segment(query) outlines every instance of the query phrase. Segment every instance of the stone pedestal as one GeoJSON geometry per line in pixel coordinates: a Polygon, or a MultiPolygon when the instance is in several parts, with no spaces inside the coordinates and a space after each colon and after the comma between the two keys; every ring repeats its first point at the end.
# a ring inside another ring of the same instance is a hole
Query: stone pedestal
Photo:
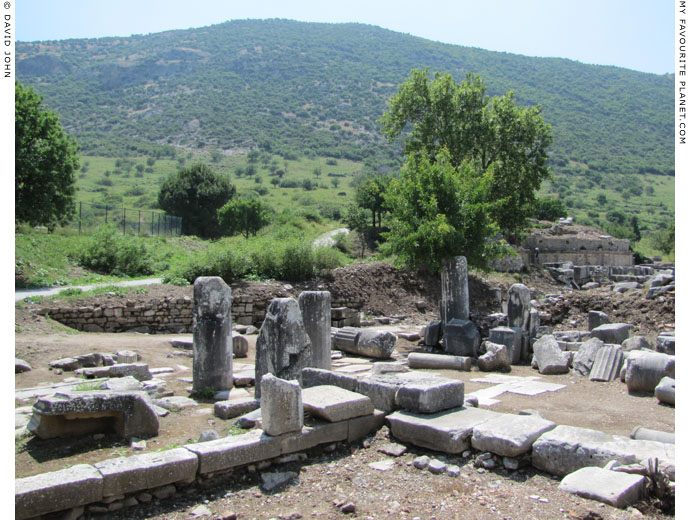
{"type": "Polygon", "coordinates": [[[302,430],[303,424],[303,405],[300,385],[296,380],[288,381],[275,377],[271,374],[266,374],[261,381],[262,396],[261,401],[261,418],[264,432],[268,435],[276,436],[291,432],[298,432],[302,430]]]}
{"type": "Polygon", "coordinates": [[[331,294],[327,291],[306,291],[299,294],[298,303],[301,311],[305,329],[311,341],[311,358],[309,366],[315,368],[320,368],[330,370],[331,366],[331,338],[330,334],[331,324],[331,294]]]}
{"type": "Polygon", "coordinates": [[[198,277],[194,284],[194,310],[193,343],[194,358],[193,365],[193,391],[199,391],[205,388],[211,388],[217,391],[231,389],[233,385],[232,367],[233,363],[232,345],[231,290],[220,277],[198,277]]]}

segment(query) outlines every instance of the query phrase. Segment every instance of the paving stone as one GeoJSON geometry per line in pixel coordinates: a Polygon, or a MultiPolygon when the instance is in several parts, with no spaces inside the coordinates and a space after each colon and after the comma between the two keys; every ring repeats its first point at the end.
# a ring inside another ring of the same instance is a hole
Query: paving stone
{"type": "Polygon", "coordinates": [[[332,422],[341,421],[357,417],[374,413],[374,407],[370,399],[366,396],[331,385],[323,385],[307,388],[302,391],[302,401],[305,411],[310,413],[314,416],[332,422]]]}
{"type": "Polygon", "coordinates": [[[119,457],[96,463],[94,467],[98,469],[103,476],[103,497],[132,493],[195,478],[198,465],[198,460],[195,454],[184,448],[177,448],[160,452],[148,453],[127,457],[119,457]]]}
{"type": "Polygon", "coordinates": [[[62,470],[44,473],[29,477],[15,479],[15,500],[14,513],[17,520],[27,519],[50,513],[100,501],[103,496],[103,478],[99,471],[90,465],[81,464],[62,470]]]}
{"type": "Polygon", "coordinates": [[[595,467],[584,467],[564,477],[560,484],[559,489],[581,497],[602,502],[617,508],[624,508],[637,502],[643,498],[645,487],[645,480],[644,476],[611,471],[595,467]]]}
{"type": "Polygon", "coordinates": [[[557,476],[563,476],[584,467],[592,466],[603,467],[611,460],[615,460],[624,465],[639,463],[645,465],[649,459],[655,458],[659,459],[659,467],[671,480],[675,481],[675,445],[660,442],[630,439],[626,437],[611,435],[596,430],[564,425],[560,425],[538,437],[532,447],[532,466],[557,476]]]}
{"type": "Polygon", "coordinates": [[[289,472],[270,472],[261,474],[261,486],[265,491],[271,491],[285,484],[298,477],[298,473],[287,471],[289,472]]]}
{"type": "Polygon", "coordinates": [[[623,355],[622,348],[617,345],[605,345],[596,352],[595,357],[589,377],[590,381],[610,382],[614,380],[619,376],[623,361],[623,355]]]}
{"type": "Polygon", "coordinates": [[[187,397],[181,396],[171,396],[153,400],[155,401],[153,403],[162,408],[175,412],[180,411],[187,408],[197,407],[198,405],[197,401],[187,397]]]}
{"type": "Polygon", "coordinates": [[[252,397],[248,396],[246,397],[229,400],[218,401],[214,403],[214,415],[219,418],[225,420],[241,416],[252,411],[259,409],[260,405],[260,401],[252,397]]]}
{"type": "Polygon", "coordinates": [[[403,445],[395,443],[387,443],[379,448],[378,451],[387,455],[395,457],[399,457],[403,455],[407,451],[407,447],[403,445]]]}
{"type": "Polygon", "coordinates": [[[472,447],[477,450],[486,451],[502,456],[511,457],[517,457],[529,452],[535,440],[547,431],[556,427],[555,423],[539,417],[524,415],[504,414],[488,420],[474,427],[472,437],[472,447]]]}
{"type": "Polygon", "coordinates": [[[406,383],[396,392],[395,402],[398,407],[408,411],[419,413],[435,413],[443,410],[460,407],[464,401],[464,382],[456,380],[443,378],[435,378],[406,383]]]}
{"type": "Polygon", "coordinates": [[[501,414],[487,410],[478,408],[462,408],[434,414],[425,415],[402,411],[395,412],[387,416],[387,420],[390,426],[392,435],[398,440],[421,447],[452,454],[461,453],[471,447],[471,438],[474,427],[501,414]]]}

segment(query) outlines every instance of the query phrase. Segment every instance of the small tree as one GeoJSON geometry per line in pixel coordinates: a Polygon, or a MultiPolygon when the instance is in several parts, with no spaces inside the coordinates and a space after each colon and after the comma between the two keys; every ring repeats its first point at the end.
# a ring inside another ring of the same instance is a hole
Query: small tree
{"type": "Polygon", "coordinates": [[[563,201],[557,198],[538,198],[534,201],[533,208],[533,217],[540,220],[554,221],[560,217],[567,217],[567,212],[566,207],[563,201]]]}
{"type": "Polygon", "coordinates": [[[372,217],[372,226],[376,227],[377,217],[379,228],[381,225],[382,213],[386,211],[384,203],[386,190],[391,179],[381,175],[374,175],[366,178],[357,185],[355,197],[356,203],[361,207],[371,211],[372,217]]]}
{"type": "Polygon", "coordinates": [[[652,238],[652,244],[654,248],[663,252],[664,254],[669,255],[675,248],[675,223],[673,223],[666,229],[659,230],[652,238]]]}
{"type": "Polygon", "coordinates": [[[230,201],[218,210],[218,218],[220,226],[223,232],[230,235],[242,234],[247,240],[251,234],[255,236],[260,229],[267,225],[270,221],[270,216],[271,212],[270,208],[257,198],[240,198],[230,201]]]}
{"type": "Polygon", "coordinates": [[[364,256],[366,245],[366,231],[368,228],[368,220],[367,211],[363,208],[360,207],[355,204],[349,205],[345,214],[343,221],[350,230],[356,232],[361,250],[360,257],[364,256]]]}
{"type": "Polygon", "coordinates": [[[182,217],[182,233],[186,235],[195,235],[206,238],[214,238],[222,235],[218,223],[217,210],[235,195],[235,188],[225,176],[217,174],[207,166],[202,164],[196,164],[187,169],[181,170],[167,178],[162,185],[158,197],[159,207],[171,214],[182,217]]]}
{"type": "Polygon", "coordinates": [[[56,114],[42,107],[42,99],[32,88],[23,86],[17,81],[15,87],[15,221],[37,225],[45,225],[52,229],[58,224],[65,225],[74,214],[75,173],[79,168],[76,142],[63,131],[56,114]]]}

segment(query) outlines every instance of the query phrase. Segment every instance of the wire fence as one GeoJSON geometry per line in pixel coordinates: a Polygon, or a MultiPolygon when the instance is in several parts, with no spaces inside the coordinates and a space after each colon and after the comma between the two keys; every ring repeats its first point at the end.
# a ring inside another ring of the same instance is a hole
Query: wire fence
{"type": "Polygon", "coordinates": [[[121,230],[123,234],[146,236],[180,236],[182,229],[182,218],[160,212],[83,202],[77,202],[77,215],[71,226],[78,229],[79,234],[85,234],[93,232],[96,228],[104,224],[113,224],[121,230]]]}

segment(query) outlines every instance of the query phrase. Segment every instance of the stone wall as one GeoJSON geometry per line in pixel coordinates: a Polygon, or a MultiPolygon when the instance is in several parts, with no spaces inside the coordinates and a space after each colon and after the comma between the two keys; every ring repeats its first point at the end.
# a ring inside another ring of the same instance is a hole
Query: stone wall
{"type": "Polygon", "coordinates": [[[538,263],[547,263],[570,262],[576,265],[596,265],[619,266],[633,266],[633,256],[630,247],[630,241],[626,239],[617,239],[603,235],[598,238],[570,235],[549,237],[537,234],[526,237],[525,245],[531,252],[530,262],[536,263],[534,252],[537,247],[540,251],[538,263]]]}
{"type": "MultiPolygon", "coordinates": [[[[55,320],[74,329],[89,332],[125,332],[158,333],[192,333],[193,301],[190,297],[177,298],[167,297],[159,299],[152,299],[145,303],[139,303],[129,300],[102,303],[89,306],[70,307],[66,306],[43,308],[36,312],[42,315],[48,315],[55,320]]],[[[272,298],[255,299],[251,296],[236,294],[233,297],[231,310],[233,325],[253,325],[260,329],[265,316],[266,309],[272,298]]],[[[336,327],[360,325],[359,312],[364,302],[332,302],[332,324],[336,327]]]]}

